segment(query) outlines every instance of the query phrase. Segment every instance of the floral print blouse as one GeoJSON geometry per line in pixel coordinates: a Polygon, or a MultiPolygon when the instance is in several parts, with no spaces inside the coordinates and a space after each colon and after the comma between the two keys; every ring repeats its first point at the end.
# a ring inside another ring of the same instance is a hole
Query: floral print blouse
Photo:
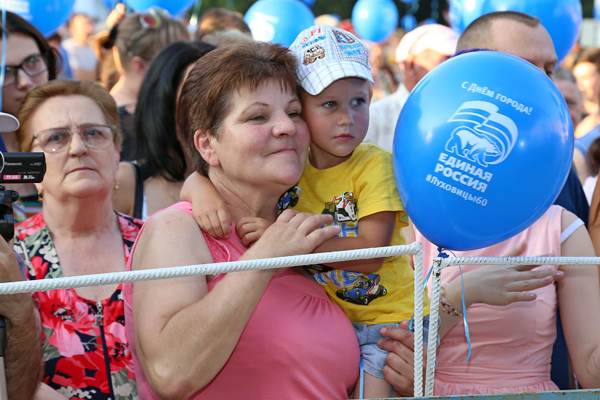
{"type": "MultiPolygon", "coordinates": [[[[40,313],[42,329],[42,342],[45,365],[44,382],[69,399],[114,400],[138,400],[133,362],[126,335],[124,316],[124,306],[121,284],[110,297],[98,302],[86,299],[77,295],[74,289],[53,290],[45,292],[36,292],[32,294],[40,313]]],[[[63,276],[56,250],[49,231],[43,219],[42,212],[16,225],[15,249],[23,258],[27,266],[27,274],[29,280],[58,278],[63,276]]],[[[131,249],[141,228],[141,221],[117,213],[122,233],[126,263],[129,258],[131,249]]]]}

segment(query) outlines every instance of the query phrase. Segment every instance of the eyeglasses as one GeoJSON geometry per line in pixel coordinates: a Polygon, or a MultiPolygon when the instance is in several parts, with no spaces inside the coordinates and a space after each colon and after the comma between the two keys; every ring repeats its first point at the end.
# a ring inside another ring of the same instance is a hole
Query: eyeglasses
{"type": "Polygon", "coordinates": [[[39,75],[48,69],[47,61],[45,56],[41,54],[35,54],[29,56],[22,62],[18,65],[7,65],[5,68],[5,74],[4,81],[2,86],[5,87],[18,82],[18,72],[20,68],[27,76],[32,77],[39,75]]]}
{"type": "Polygon", "coordinates": [[[90,149],[100,149],[108,147],[113,143],[116,132],[116,125],[90,125],[78,129],[74,131],[64,128],[59,128],[44,130],[34,134],[30,147],[37,138],[38,144],[45,153],[59,153],[68,149],[71,142],[73,133],[78,133],[86,146],[90,149]]]}

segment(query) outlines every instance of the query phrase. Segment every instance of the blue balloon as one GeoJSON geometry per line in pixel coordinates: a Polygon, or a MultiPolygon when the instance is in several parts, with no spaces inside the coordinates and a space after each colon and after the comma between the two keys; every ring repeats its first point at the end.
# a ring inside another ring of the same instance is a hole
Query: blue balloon
{"type": "Polygon", "coordinates": [[[437,24],[438,23],[436,19],[432,18],[428,18],[424,20],[423,23],[425,25],[437,24]]]}
{"type": "Polygon", "coordinates": [[[564,59],[569,53],[579,37],[582,21],[582,9],[581,0],[486,0],[482,9],[482,15],[490,12],[499,11],[519,11],[536,17],[540,19],[542,24],[547,30],[552,38],[559,61],[564,59]]]}
{"type": "Polygon", "coordinates": [[[408,4],[412,4],[417,2],[420,0],[400,0],[404,3],[408,4]]]}
{"type": "Polygon", "coordinates": [[[168,11],[171,15],[175,16],[189,9],[194,4],[195,0],[126,0],[125,4],[130,7],[137,12],[145,11],[153,7],[158,7],[168,11]]]}
{"type": "Polygon", "coordinates": [[[103,0],[102,2],[105,7],[110,9],[114,9],[116,6],[120,1],[121,0],[103,0]]]}
{"type": "Polygon", "coordinates": [[[302,0],[308,7],[312,7],[316,4],[316,0],[302,0]]]}
{"type": "Polygon", "coordinates": [[[251,6],[245,15],[244,19],[250,28],[253,36],[255,40],[278,43],[288,47],[292,44],[296,37],[301,31],[310,27],[314,24],[315,17],[311,10],[303,2],[295,0],[259,0],[251,6]]]}
{"type": "Polygon", "coordinates": [[[55,32],[61,25],[67,21],[71,13],[75,0],[56,0],[52,1],[42,0],[13,0],[5,3],[6,10],[19,15],[36,27],[45,37],[49,36],[55,32]]]}
{"type": "Polygon", "coordinates": [[[411,31],[417,27],[417,20],[415,16],[411,14],[406,14],[401,18],[401,22],[400,23],[404,30],[407,32],[411,31]]]}
{"type": "Polygon", "coordinates": [[[460,33],[475,19],[482,15],[481,11],[485,0],[450,0],[449,9],[449,15],[450,23],[453,29],[460,33]]]}
{"type": "Polygon", "coordinates": [[[530,226],[553,204],[565,182],[571,166],[574,142],[572,121],[563,96],[547,76],[528,62],[511,55],[489,51],[481,51],[458,56],[441,64],[425,76],[412,91],[403,107],[397,124],[393,146],[394,172],[399,192],[408,214],[421,233],[434,244],[453,250],[469,250],[486,247],[508,239],[530,226]]]}
{"type": "Polygon", "coordinates": [[[397,28],[399,15],[397,7],[392,0],[359,0],[355,5],[352,12],[352,23],[357,33],[360,37],[373,42],[381,42],[387,39],[393,32],[397,28]]]}

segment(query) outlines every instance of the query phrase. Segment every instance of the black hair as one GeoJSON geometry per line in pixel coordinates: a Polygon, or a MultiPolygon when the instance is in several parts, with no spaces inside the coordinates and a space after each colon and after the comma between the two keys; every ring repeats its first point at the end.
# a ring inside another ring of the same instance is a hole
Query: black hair
{"type": "Polygon", "coordinates": [[[21,17],[11,12],[7,11],[6,14],[6,25],[4,26],[0,25],[0,29],[6,33],[7,37],[14,33],[18,33],[30,37],[35,41],[40,52],[44,57],[45,55],[48,65],[48,80],[55,80],[62,67],[62,59],[59,53],[49,45],[47,41],[37,28],[21,17]]]}
{"type": "Polygon", "coordinates": [[[152,62],[144,78],[138,97],[134,118],[134,126],[138,148],[137,152],[143,179],[151,177],[160,176],[167,180],[175,182],[184,180],[187,167],[183,149],[177,137],[175,118],[177,90],[187,67],[215,48],[211,45],[200,41],[190,42],[177,41],[164,48],[152,62]]]}

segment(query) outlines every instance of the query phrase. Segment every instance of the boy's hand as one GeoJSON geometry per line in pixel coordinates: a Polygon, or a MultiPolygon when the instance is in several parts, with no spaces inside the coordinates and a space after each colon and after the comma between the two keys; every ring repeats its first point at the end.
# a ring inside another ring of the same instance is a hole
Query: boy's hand
{"type": "Polygon", "coordinates": [[[192,203],[193,213],[195,219],[201,229],[212,237],[218,239],[226,239],[230,237],[231,233],[231,218],[223,203],[217,204],[207,204],[205,203],[203,207],[197,206],[198,202],[192,203]]]}
{"type": "Polygon", "coordinates": [[[216,205],[211,209],[199,210],[198,214],[196,214],[196,208],[192,205],[194,216],[198,225],[205,232],[216,239],[228,239],[231,235],[231,217],[225,208],[220,208],[216,205]]]}
{"type": "Polygon", "coordinates": [[[209,179],[201,175],[197,172],[193,172],[185,181],[180,194],[181,201],[188,201],[192,203],[192,209],[194,218],[201,229],[210,236],[217,239],[226,239],[230,237],[231,233],[231,217],[226,207],[224,200],[216,190],[209,179]]]}
{"type": "Polygon", "coordinates": [[[242,244],[247,247],[251,246],[255,242],[261,237],[266,230],[271,224],[270,222],[264,219],[256,217],[243,217],[238,223],[236,227],[236,232],[238,236],[242,241],[242,244]]]}

